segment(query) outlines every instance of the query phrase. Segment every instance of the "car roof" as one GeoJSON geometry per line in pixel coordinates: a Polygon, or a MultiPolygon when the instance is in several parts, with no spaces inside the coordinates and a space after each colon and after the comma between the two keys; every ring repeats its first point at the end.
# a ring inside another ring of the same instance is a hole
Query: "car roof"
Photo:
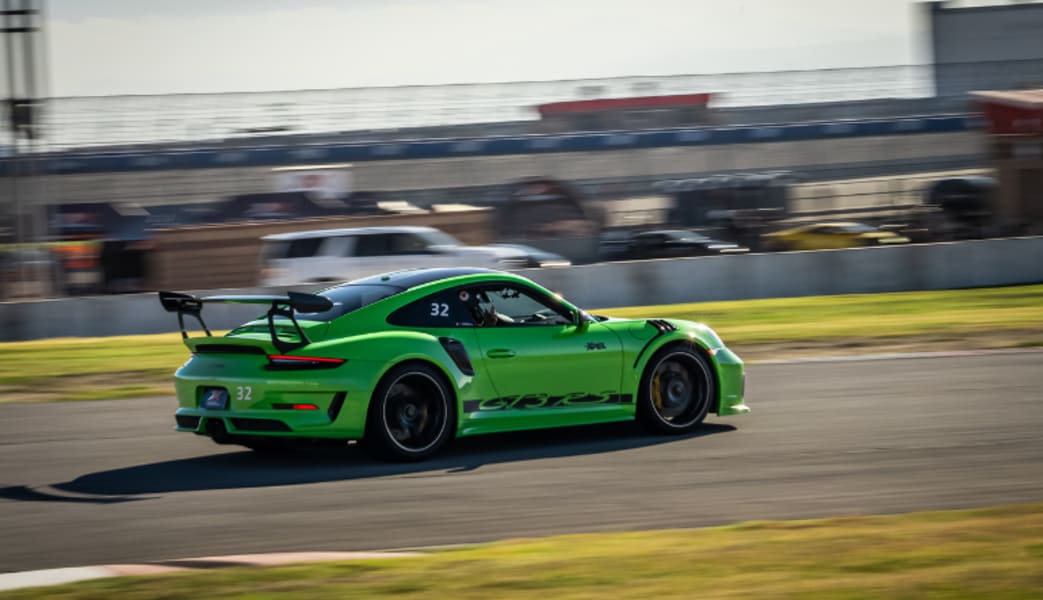
{"type": "Polygon", "coordinates": [[[348,285],[380,285],[397,287],[404,290],[436,281],[469,275],[485,274],[490,275],[512,275],[506,272],[492,269],[473,267],[447,267],[441,268],[410,269],[375,275],[346,283],[336,287],[340,287],[348,285]]]}
{"type": "Polygon", "coordinates": [[[706,237],[706,235],[689,229],[656,229],[654,230],[648,230],[637,233],[634,237],[645,235],[673,235],[677,234],[693,236],[706,237]]]}
{"type": "Polygon", "coordinates": [[[862,223],[851,221],[834,221],[832,222],[818,222],[807,225],[810,227],[817,226],[845,227],[856,226],[866,226],[862,223]]]}
{"type": "Polygon", "coordinates": [[[374,226],[370,227],[342,228],[299,231],[266,235],[261,238],[265,241],[280,241],[321,237],[333,237],[342,236],[399,233],[426,233],[440,230],[425,226],[374,226]]]}

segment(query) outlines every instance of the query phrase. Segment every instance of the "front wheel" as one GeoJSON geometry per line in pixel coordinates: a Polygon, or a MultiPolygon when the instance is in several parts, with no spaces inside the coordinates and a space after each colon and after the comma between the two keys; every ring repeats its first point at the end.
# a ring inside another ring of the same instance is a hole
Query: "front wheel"
{"type": "Polygon", "coordinates": [[[424,459],[438,451],[450,438],[455,422],[454,402],[442,375],[432,367],[422,364],[407,364],[393,368],[381,381],[372,396],[364,442],[368,449],[380,458],[401,461],[415,461],[424,459]]]}
{"type": "Polygon", "coordinates": [[[700,352],[687,346],[671,345],[658,351],[649,362],[641,381],[637,410],[637,419],[644,426],[654,432],[672,434],[685,433],[693,430],[703,421],[716,397],[716,385],[709,360],[700,352]]]}

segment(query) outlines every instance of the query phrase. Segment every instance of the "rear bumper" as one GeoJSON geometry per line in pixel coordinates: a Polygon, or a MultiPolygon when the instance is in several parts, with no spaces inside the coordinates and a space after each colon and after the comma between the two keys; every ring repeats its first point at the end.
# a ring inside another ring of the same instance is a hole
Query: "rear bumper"
{"type": "Polygon", "coordinates": [[[175,430],[217,437],[226,435],[235,436],[296,437],[357,439],[362,433],[362,428],[353,426],[349,417],[342,422],[341,418],[348,401],[346,392],[336,392],[324,407],[316,402],[304,405],[315,409],[276,408],[244,410],[231,408],[227,410],[208,410],[200,408],[180,407],[175,413],[175,430]]]}
{"type": "Polygon", "coordinates": [[[205,435],[224,434],[235,436],[295,437],[318,438],[359,439],[364,431],[370,393],[363,382],[352,381],[351,374],[341,369],[311,372],[305,377],[294,371],[266,373],[264,377],[216,377],[190,362],[175,374],[175,389],[179,406],[175,414],[175,430],[205,435]],[[228,391],[227,407],[220,410],[203,408],[202,401],[205,389],[220,386],[228,391]]]}

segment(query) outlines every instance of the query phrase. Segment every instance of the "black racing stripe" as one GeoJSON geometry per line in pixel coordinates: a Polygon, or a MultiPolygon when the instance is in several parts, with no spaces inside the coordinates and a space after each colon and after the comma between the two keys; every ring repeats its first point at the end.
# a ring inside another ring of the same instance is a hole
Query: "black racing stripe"
{"type": "Polygon", "coordinates": [[[507,410],[527,410],[566,407],[591,406],[609,404],[633,404],[633,394],[600,393],[602,394],[575,393],[562,396],[551,396],[543,394],[535,394],[499,397],[481,400],[467,400],[463,402],[463,413],[488,412],[507,410]]]}
{"type": "Polygon", "coordinates": [[[660,319],[650,319],[645,322],[656,329],[657,333],[642,347],[634,361],[632,368],[636,368],[645,352],[658,338],[667,333],[678,330],[675,326],[664,320],[660,319]]]}

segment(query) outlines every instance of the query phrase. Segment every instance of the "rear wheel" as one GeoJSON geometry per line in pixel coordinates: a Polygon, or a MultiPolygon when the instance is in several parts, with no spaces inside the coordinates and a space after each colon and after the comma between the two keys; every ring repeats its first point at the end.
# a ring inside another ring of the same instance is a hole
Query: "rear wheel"
{"type": "Polygon", "coordinates": [[[364,440],[366,447],[380,458],[402,461],[412,461],[421,460],[437,452],[448,441],[455,425],[455,411],[451,393],[441,374],[433,368],[424,364],[416,363],[395,367],[382,379],[371,399],[366,432],[364,440]]]}
{"type": "Polygon", "coordinates": [[[637,409],[637,419],[643,426],[657,433],[685,433],[693,430],[704,420],[716,395],[716,386],[709,360],[700,352],[687,346],[671,345],[657,352],[649,362],[642,379],[637,409]]]}

